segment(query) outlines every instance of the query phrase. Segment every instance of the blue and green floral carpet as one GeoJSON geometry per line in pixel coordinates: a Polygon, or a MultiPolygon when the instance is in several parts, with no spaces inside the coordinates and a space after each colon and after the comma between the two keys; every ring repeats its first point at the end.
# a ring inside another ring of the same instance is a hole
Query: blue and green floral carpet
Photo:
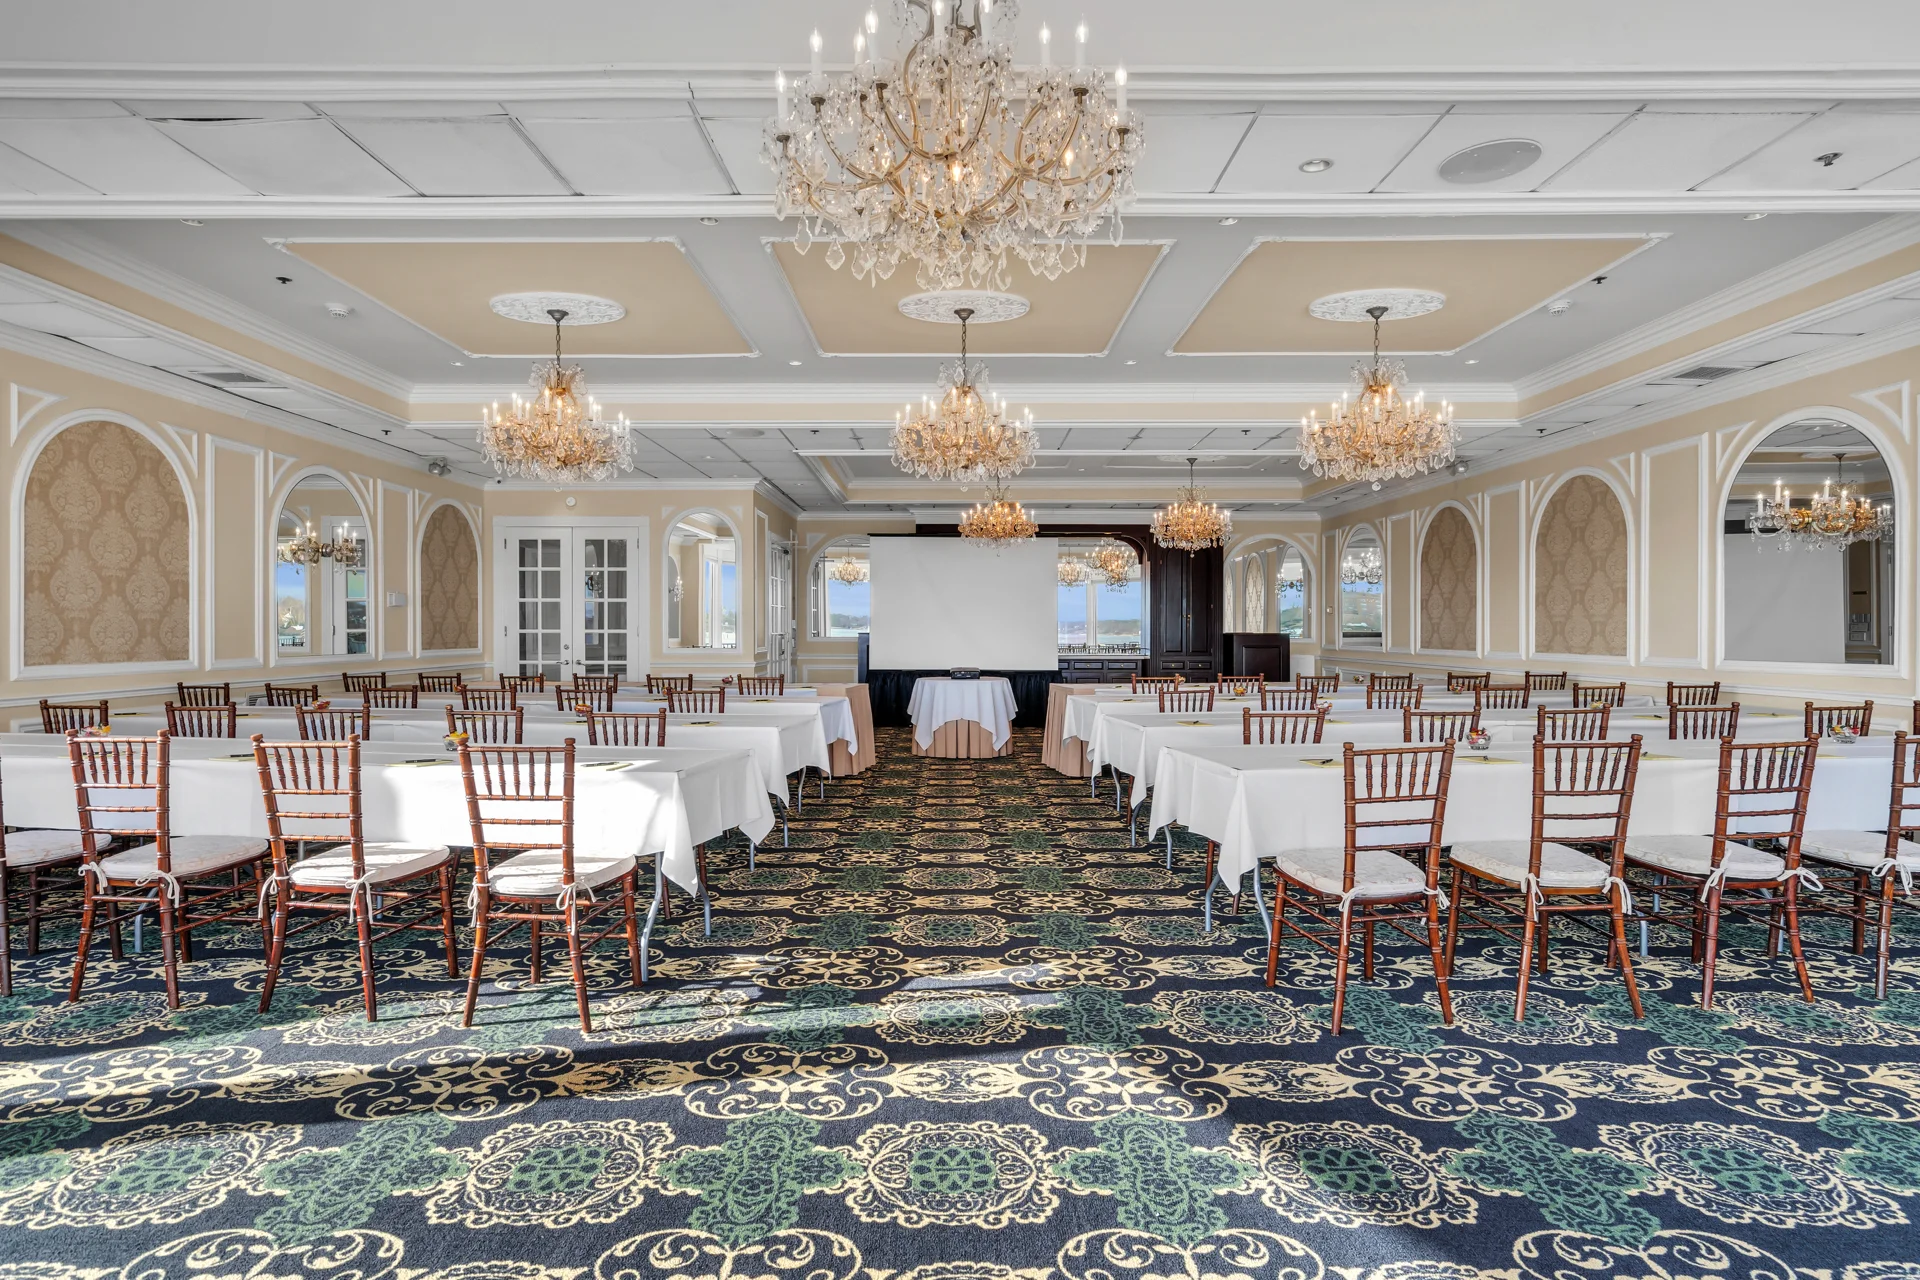
{"type": "Polygon", "coordinates": [[[362,1021],[353,949],[337,936],[293,951],[272,1015],[254,1016],[262,969],[256,933],[211,936],[185,974],[186,1007],[168,1012],[152,955],[99,963],[86,1000],[65,1005],[66,943],[30,963],[0,1015],[0,1280],[572,1280],[1011,1280],[1552,1278],[1693,1277],[1732,1280],[1881,1280],[1920,1274],[1920,961],[1906,932],[1890,999],[1863,998],[1868,963],[1827,945],[1813,953],[1819,1005],[1798,1001],[1789,970],[1736,930],[1718,1012],[1698,1011],[1695,975],[1672,938],[1641,968],[1649,1016],[1637,1024],[1599,952],[1566,931],[1523,1027],[1510,1022],[1515,948],[1499,941],[1462,946],[1453,1028],[1440,1027],[1424,950],[1386,948],[1375,982],[1351,992],[1346,1035],[1326,1034],[1329,965],[1298,950],[1271,991],[1252,913],[1200,934],[1200,852],[1186,844],[1169,876],[1157,849],[1133,852],[1112,806],[1039,766],[1031,733],[1016,757],[982,762],[925,762],[889,733],[879,769],[839,782],[751,872],[743,845],[715,849],[716,924],[708,939],[684,910],[656,941],[656,984],[628,990],[614,945],[595,963],[597,1034],[580,1035],[565,977],[531,988],[505,963],[473,1030],[458,1027],[459,992],[432,951],[397,939],[383,950],[382,1021],[362,1021]]]}

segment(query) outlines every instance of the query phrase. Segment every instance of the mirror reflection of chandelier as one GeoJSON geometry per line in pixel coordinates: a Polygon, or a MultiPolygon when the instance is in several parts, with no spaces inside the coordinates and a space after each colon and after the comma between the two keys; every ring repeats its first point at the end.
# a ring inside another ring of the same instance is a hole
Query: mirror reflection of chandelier
{"type": "Polygon", "coordinates": [[[483,411],[478,439],[483,455],[501,475],[552,483],[600,481],[634,467],[632,432],[624,415],[611,422],[601,419],[599,405],[588,397],[582,367],[562,363],[561,326],[570,313],[562,308],[547,310],[556,330],[554,359],[534,365],[529,381],[539,396],[524,400],[516,393],[508,411],[496,403],[483,411]]]}
{"type": "Polygon", "coordinates": [[[960,360],[943,366],[938,374],[939,398],[927,397],[919,409],[909,406],[898,413],[890,442],[895,467],[925,479],[961,482],[1005,482],[1033,463],[1038,445],[1030,409],[1023,419],[1006,420],[1004,402],[993,396],[988,387],[985,364],[967,360],[967,325],[975,312],[963,306],[953,311],[961,326],[960,360]]]}
{"type": "Polygon", "coordinates": [[[855,585],[869,581],[869,569],[867,563],[850,558],[844,558],[835,562],[829,570],[828,575],[831,579],[847,585],[855,585]]]}
{"type": "Polygon", "coordinates": [[[1152,518],[1152,533],[1159,546],[1191,552],[1224,545],[1232,533],[1231,516],[1216,505],[1205,502],[1205,491],[1194,482],[1193,471],[1197,458],[1188,458],[1189,484],[1178,490],[1173,504],[1156,512],[1152,518]]]}
{"type": "Polygon", "coordinates": [[[814,32],[810,74],[789,88],[783,73],[777,80],[778,110],[763,132],[762,158],[774,171],[776,216],[798,215],[802,253],[815,238],[832,241],[826,260],[835,270],[850,260],[855,278],[887,279],[902,260],[915,261],[919,288],[1009,287],[1009,253],[1049,280],[1085,262],[1085,242],[1110,216],[1116,242],[1120,233],[1118,208],[1131,199],[1142,139],[1141,120],[1127,109],[1124,69],[1114,71],[1115,98],[1108,97],[1106,72],[1085,66],[1086,26],[1078,26],[1072,69],[1053,69],[1049,29],[1041,27],[1041,67],[1018,71],[1011,65],[1017,2],[973,0],[970,20],[962,18],[966,0],[895,0],[890,56],[882,56],[879,17],[870,9],[854,43],[855,65],[849,73],[829,76],[822,69],[822,39],[814,32]]]}
{"type": "Polygon", "coordinates": [[[969,510],[959,522],[959,535],[985,545],[1000,547],[1035,538],[1038,532],[1038,525],[1031,520],[1020,504],[1007,498],[1003,486],[989,489],[986,499],[969,510]]]}
{"type": "MultiPolygon", "coordinates": [[[[1833,493],[1831,478],[1806,506],[1794,506],[1790,494],[1777,479],[1773,496],[1757,495],[1755,512],[1747,517],[1747,529],[1758,538],[1769,540],[1780,550],[1795,548],[1809,550],[1840,549],[1857,542],[1872,541],[1893,533],[1894,521],[1890,503],[1875,507],[1869,498],[1854,496],[1844,484],[1837,495],[1833,493]]],[[[1836,466],[1844,467],[1845,454],[1836,453],[1836,466]]]]}
{"type": "Polygon", "coordinates": [[[1369,482],[1373,490],[1379,490],[1384,479],[1409,477],[1445,468],[1454,460],[1459,438],[1451,405],[1445,402],[1437,410],[1425,405],[1423,392],[1408,400],[1404,393],[1406,374],[1402,361],[1383,359],[1380,353],[1380,325],[1390,308],[1378,304],[1365,310],[1373,319],[1373,354],[1370,361],[1354,365],[1351,375],[1359,393],[1331,407],[1329,420],[1321,423],[1315,410],[1301,421],[1301,468],[1336,480],[1369,482]]]}
{"type": "Polygon", "coordinates": [[[1080,556],[1069,555],[1061,558],[1057,563],[1058,584],[1063,587],[1081,586],[1087,583],[1093,575],[1092,567],[1080,556]]]}
{"type": "Polygon", "coordinates": [[[1119,589],[1131,582],[1139,570],[1139,561],[1134,549],[1127,543],[1115,538],[1103,538],[1088,556],[1092,568],[1099,573],[1108,589],[1119,589]]]}
{"type": "Polygon", "coordinates": [[[1369,546],[1349,550],[1343,559],[1340,577],[1344,585],[1380,585],[1384,577],[1384,561],[1378,546],[1369,546]]]}
{"type": "Polygon", "coordinates": [[[357,568],[363,565],[363,547],[360,540],[343,533],[338,539],[323,541],[317,535],[310,521],[297,536],[280,541],[277,558],[282,562],[316,566],[325,558],[344,568],[357,568]]]}

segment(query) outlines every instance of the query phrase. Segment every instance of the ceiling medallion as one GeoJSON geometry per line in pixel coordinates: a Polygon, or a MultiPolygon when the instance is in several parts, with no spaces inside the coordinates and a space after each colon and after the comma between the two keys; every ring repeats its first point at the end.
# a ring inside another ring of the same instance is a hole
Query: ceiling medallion
{"type": "Polygon", "coordinates": [[[1073,68],[1051,67],[1051,31],[1041,27],[1041,66],[1020,70],[1011,64],[1017,3],[971,0],[971,20],[962,20],[969,0],[895,0],[887,56],[882,56],[878,16],[870,9],[854,43],[855,65],[847,74],[824,74],[821,35],[813,33],[810,74],[791,85],[777,77],[777,112],[763,130],[762,158],[775,172],[775,214],[800,218],[799,250],[816,240],[831,241],[826,261],[835,269],[851,261],[855,279],[887,279],[903,260],[913,260],[919,288],[1007,287],[1009,254],[1049,281],[1085,262],[1086,241],[1110,218],[1113,238],[1120,238],[1119,208],[1130,200],[1143,137],[1140,118],[1127,109],[1125,69],[1115,70],[1111,100],[1106,72],[1085,66],[1086,25],[1077,27],[1073,68]]]}
{"type": "Polygon", "coordinates": [[[1031,520],[1019,503],[1008,499],[1003,485],[989,489],[986,499],[969,510],[959,522],[959,536],[987,546],[1002,547],[1035,538],[1038,532],[1038,525],[1031,520]]]}
{"type": "Polygon", "coordinates": [[[957,289],[929,291],[909,295],[898,301],[898,310],[909,318],[936,323],[958,323],[958,310],[966,309],[971,312],[969,319],[974,324],[995,323],[1015,320],[1027,314],[1030,307],[1028,299],[1016,294],[994,291],[957,289]]]}
{"type": "Polygon", "coordinates": [[[970,363],[967,356],[967,324],[973,313],[963,306],[953,313],[962,327],[960,360],[941,367],[938,377],[939,398],[925,397],[921,407],[906,406],[897,416],[891,439],[894,466],[910,474],[933,480],[968,482],[1005,482],[1033,463],[1037,448],[1030,409],[1024,419],[1006,420],[1004,402],[990,395],[985,364],[970,363]]]}
{"type": "Polygon", "coordinates": [[[598,296],[560,292],[522,292],[498,295],[489,300],[489,306],[494,313],[506,319],[543,325],[551,322],[552,312],[557,309],[565,313],[565,324],[571,326],[595,325],[620,321],[628,314],[626,308],[618,302],[598,296]]]}
{"type": "Polygon", "coordinates": [[[1155,512],[1152,518],[1152,533],[1157,544],[1163,547],[1191,552],[1224,545],[1232,533],[1231,516],[1216,505],[1206,503],[1204,490],[1193,481],[1193,470],[1196,460],[1188,457],[1189,483],[1178,491],[1172,505],[1155,512]]]}
{"type": "Polygon", "coordinates": [[[557,306],[549,314],[556,331],[554,359],[535,364],[528,380],[539,396],[523,400],[517,393],[506,412],[497,402],[482,411],[478,439],[484,458],[494,464],[497,474],[550,483],[566,483],[603,480],[634,467],[632,431],[624,415],[611,422],[601,419],[599,405],[588,397],[582,367],[563,363],[560,332],[570,313],[557,306]]]}
{"type": "Polygon", "coordinates": [[[1308,307],[1310,315],[1321,320],[1366,324],[1372,317],[1371,308],[1378,306],[1387,308],[1382,319],[1397,320],[1417,317],[1439,311],[1446,303],[1445,295],[1435,291],[1406,288],[1381,288],[1350,291],[1328,295],[1315,300],[1308,307]]]}
{"type": "Polygon", "coordinates": [[[1330,420],[1321,423],[1316,411],[1302,419],[1300,467],[1342,481],[1366,481],[1377,491],[1384,479],[1411,476],[1444,468],[1453,462],[1459,438],[1450,404],[1443,402],[1438,411],[1425,405],[1422,392],[1409,401],[1404,394],[1405,372],[1403,363],[1380,356],[1380,322],[1387,316],[1387,306],[1376,304],[1368,310],[1374,324],[1372,360],[1354,365],[1352,377],[1358,392],[1331,407],[1330,420]]]}

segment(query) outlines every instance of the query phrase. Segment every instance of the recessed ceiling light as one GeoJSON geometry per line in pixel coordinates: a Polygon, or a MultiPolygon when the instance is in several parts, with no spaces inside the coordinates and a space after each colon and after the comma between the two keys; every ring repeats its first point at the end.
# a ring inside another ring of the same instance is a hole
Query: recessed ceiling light
{"type": "Polygon", "coordinates": [[[1572,309],[1574,304],[1571,299],[1561,298],[1549,303],[1546,309],[1552,315],[1564,315],[1572,309]]]}
{"type": "Polygon", "coordinates": [[[1325,158],[1314,158],[1302,162],[1298,167],[1301,172],[1311,174],[1323,172],[1333,167],[1333,161],[1325,158]]]}
{"type": "Polygon", "coordinates": [[[456,360],[451,362],[454,367],[463,367],[464,363],[463,361],[456,360]]]}
{"type": "Polygon", "coordinates": [[[788,361],[790,366],[797,367],[802,365],[803,361],[796,359],[788,361]]]}
{"type": "Polygon", "coordinates": [[[1133,359],[1130,359],[1125,362],[1126,365],[1131,366],[1137,365],[1138,361],[1133,359]]]}
{"type": "Polygon", "coordinates": [[[1239,222],[1239,217],[1222,217],[1218,221],[1218,225],[1225,227],[1229,227],[1235,225],[1239,222]]]}
{"type": "Polygon", "coordinates": [[[1468,358],[1464,363],[1468,365],[1473,365],[1479,363],[1479,358],[1468,358]]]}
{"type": "Polygon", "coordinates": [[[203,220],[195,218],[181,218],[180,221],[185,225],[193,227],[199,227],[204,225],[203,220]]]}
{"type": "Polygon", "coordinates": [[[1769,215],[1765,212],[1752,212],[1743,216],[1743,220],[1751,221],[1755,221],[1763,219],[1769,215]]]}
{"type": "Polygon", "coordinates": [[[710,216],[700,217],[699,222],[705,226],[715,226],[719,225],[720,219],[710,216]]]}

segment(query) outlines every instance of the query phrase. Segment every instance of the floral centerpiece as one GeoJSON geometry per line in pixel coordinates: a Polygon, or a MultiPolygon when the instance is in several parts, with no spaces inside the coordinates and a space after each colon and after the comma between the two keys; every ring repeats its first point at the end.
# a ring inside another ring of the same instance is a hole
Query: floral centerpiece
{"type": "Polygon", "coordinates": [[[468,744],[470,740],[470,735],[463,731],[455,731],[445,735],[444,740],[447,752],[457,752],[468,744]]]}

